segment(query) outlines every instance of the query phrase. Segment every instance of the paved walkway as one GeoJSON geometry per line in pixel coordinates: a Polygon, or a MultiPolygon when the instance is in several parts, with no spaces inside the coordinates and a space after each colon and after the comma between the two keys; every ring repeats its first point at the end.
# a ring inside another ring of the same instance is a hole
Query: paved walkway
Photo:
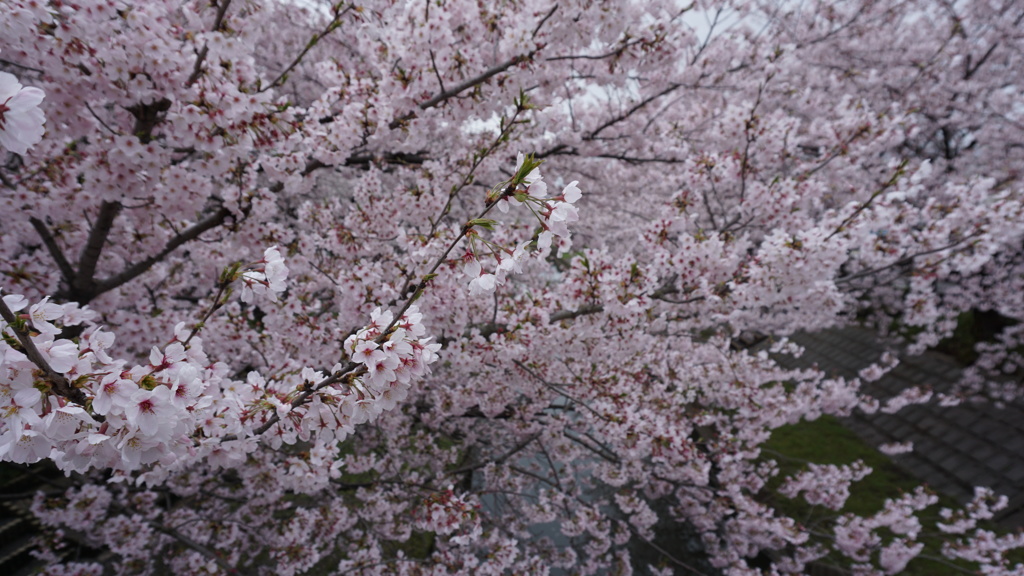
{"type": "MultiPolygon", "coordinates": [[[[950,408],[943,408],[933,404],[910,406],[894,414],[865,415],[859,411],[844,423],[866,441],[875,446],[892,442],[913,441],[914,452],[895,456],[893,460],[936,490],[951,495],[964,503],[973,496],[973,486],[986,486],[1010,498],[1010,505],[995,518],[1005,526],[1024,527],[1024,402],[1018,402],[1000,409],[988,403],[972,403],[950,408]]],[[[855,377],[859,370],[876,361],[885,350],[871,331],[856,328],[794,335],[791,339],[807,349],[800,359],[780,358],[780,363],[788,367],[807,367],[816,365],[831,376],[855,377]]],[[[865,390],[878,398],[886,398],[910,386],[928,386],[937,391],[947,390],[959,379],[960,369],[953,360],[941,354],[929,352],[919,356],[901,357],[899,365],[878,381],[867,385],[865,390]]]]}

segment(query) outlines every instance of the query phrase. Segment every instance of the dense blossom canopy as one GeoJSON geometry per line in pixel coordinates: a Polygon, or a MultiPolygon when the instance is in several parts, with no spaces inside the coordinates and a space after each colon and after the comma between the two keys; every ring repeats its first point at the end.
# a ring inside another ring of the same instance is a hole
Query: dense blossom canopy
{"type": "MultiPolygon", "coordinates": [[[[945,557],[984,574],[1024,573],[1007,555],[1024,536],[995,534],[983,524],[1006,500],[982,488],[967,508],[944,511],[940,526],[923,526],[916,513],[938,502],[925,488],[891,499],[873,516],[842,512],[851,485],[872,472],[864,464],[818,465],[787,477],[762,446],[776,428],[801,421],[929,401],[926,389],[878,400],[861,391],[895,364],[868,358],[859,380],[780,367],[777,355],[800,354],[787,335],[858,323],[915,352],[950,336],[962,312],[996,312],[1007,327],[979,348],[960,392],[938,400],[1017,399],[1024,327],[1024,218],[1020,174],[1024,153],[1024,6],[1015,0],[683,1],[671,0],[370,0],[351,2],[0,0],[0,328],[0,460],[23,464],[49,459],[73,484],[61,497],[37,497],[33,511],[47,526],[111,553],[107,569],[120,574],[690,574],[797,574],[821,558],[865,574],[895,574],[923,552],[922,531],[943,531],[945,557]],[[825,514],[813,526],[776,503],[797,498],[825,514]],[[666,532],[699,544],[691,555],[663,545],[666,532]],[[769,350],[748,351],[751,336],[768,337],[769,350]],[[649,562],[636,554],[639,544],[658,551],[649,562]]],[[[50,574],[99,574],[100,564],[62,562],[52,553],[50,574]]]]}

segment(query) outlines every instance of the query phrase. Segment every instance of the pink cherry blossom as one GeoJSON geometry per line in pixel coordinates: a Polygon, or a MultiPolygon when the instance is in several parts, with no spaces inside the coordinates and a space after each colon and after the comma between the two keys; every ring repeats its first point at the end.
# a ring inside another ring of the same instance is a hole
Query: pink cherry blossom
{"type": "Polygon", "coordinates": [[[125,415],[137,425],[142,434],[148,437],[155,437],[168,433],[168,417],[172,411],[170,391],[167,387],[159,386],[152,390],[139,389],[133,392],[125,409],[125,415]]]}

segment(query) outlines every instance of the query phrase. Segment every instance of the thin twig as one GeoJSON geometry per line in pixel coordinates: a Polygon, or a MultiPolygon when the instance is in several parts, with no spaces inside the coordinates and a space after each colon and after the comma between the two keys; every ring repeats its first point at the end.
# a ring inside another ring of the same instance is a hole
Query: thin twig
{"type": "Polygon", "coordinates": [[[296,58],[269,84],[265,87],[260,89],[261,92],[272,89],[280,84],[286,77],[304,58],[309,51],[325,37],[335,30],[340,27],[339,23],[341,18],[353,8],[351,4],[343,10],[335,13],[332,19],[322,31],[315,34],[296,58]]]}
{"type": "Polygon", "coordinates": [[[897,184],[899,180],[903,175],[908,164],[907,160],[903,160],[896,169],[892,177],[887,181],[877,190],[862,204],[852,213],[839,224],[834,231],[825,238],[826,241],[839,233],[861,213],[869,207],[875,199],[879,197],[882,193],[897,184]]]}
{"type": "Polygon", "coordinates": [[[863,277],[873,275],[895,267],[912,263],[914,259],[953,248],[971,239],[981,235],[981,232],[976,232],[960,240],[940,247],[915,253],[904,257],[887,265],[877,268],[867,270],[845,276],[834,281],[836,285],[853,281],[863,277]]]}
{"type": "Polygon", "coordinates": [[[551,9],[541,20],[532,32],[531,39],[536,37],[545,23],[546,23],[557,10],[559,6],[557,3],[551,9]]]}
{"type": "Polygon", "coordinates": [[[540,432],[530,436],[497,458],[488,459],[477,463],[464,466],[448,472],[450,475],[457,475],[476,470],[484,467],[492,463],[497,464],[501,464],[525,448],[540,437],[540,432]]]}
{"type": "Polygon", "coordinates": [[[673,83],[663,90],[644,99],[631,108],[625,113],[609,120],[594,130],[587,136],[583,139],[590,140],[596,139],[599,133],[615,124],[624,120],[633,114],[646,106],[653,101],[674,91],[683,86],[683,84],[673,83]]]}
{"type": "Polygon", "coordinates": [[[638,39],[626,42],[614,50],[603,54],[595,55],[570,55],[549,57],[544,60],[548,61],[575,60],[579,59],[588,60],[600,60],[615,56],[621,56],[624,51],[630,47],[640,43],[644,40],[642,39],[638,39]]]}
{"type": "Polygon", "coordinates": [[[103,119],[99,117],[96,113],[91,107],[88,102],[84,102],[86,107],[94,118],[108,131],[115,135],[120,135],[120,133],[109,126],[103,119]]]}
{"type": "MultiPolygon", "coordinates": [[[[196,61],[193,68],[193,71],[186,82],[186,86],[190,86],[197,81],[202,72],[202,66],[208,53],[208,45],[204,44],[197,55],[196,61]]],[[[221,27],[227,11],[231,3],[231,0],[222,0],[215,18],[214,24],[211,30],[214,32],[218,31],[221,27]]]]}
{"type": "Polygon", "coordinates": [[[439,84],[442,93],[446,92],[443,80],[437,66],[433,50],[427,50],[430,56],[432,67],[439,84]]]}
{"type": "Polygon", "coordinates": [[[12,66],[25,70],[34,72],[38,74],[42,74],[45,72],[41,69],[40,69],[24,65],[5,59],[0,58],[0,64],[12,66]]]}
{"type": "Polygon", "coordinates": [[[228,301],[224,296],[231,283],[230,278],[222,278],[218,285],[218,290],[210,307],[193,328],[189,335],[181,345],[187,347],[190,342],[199,332],[213,314],[228,301]]]}
{"type": "MultiPolygon", "coordinates": [[[[444,91],[417,105],[422,111],[432,108],[458,95],[464,91],[480,84],[513,66],[532,58],[534,51],[525,55],[518,55],[487,70],[478,76],[462,82],[450,90],[444,91]]],[[[389,122],[389,128],[397,129],[416,117],[415,112],[410,112],[389,122]]]]}
{"type": "Polygon", "coordinates": [[[513,359],[513,363],[544,386],[553,392],[581,406],[600,419],[608,422],[612,422],[611,418],[602,414],[584,402],[573,396],[561,390],[556,386],[546,381],[520,361],[513,359]]]}
{"type": "Polygon", "coordinates": [[[221,555],[175,530],[171,528],[155,522],[151,522],[150,526],[157,531],[173,538],[182,544],[215,562],[217,565],[230,574],[240,574],[240,571],[226,562],[221,555]]]}
{"type": "Polygon", "coordinates": [[[204,232],[222,224],[232,213],[225,207],[221,207],[217,211],[170,239],[163,249],[159,253],[133,265],[116,275],[106,279],[95,282],[94,293],[90,295],[90,299],[101,293],[111,290],[139,276],[176,249],[187,242],[197,238],[204,232]]]}
{"type": "Polygon", "coordinates": [[[582,306],[576,310],[562,310],[552,313],[549,317],[549,323],[553,324],[563,320],[574,319],[581,316],[603,312],[603,306],[596,304],[591,304],[582,306]]]}

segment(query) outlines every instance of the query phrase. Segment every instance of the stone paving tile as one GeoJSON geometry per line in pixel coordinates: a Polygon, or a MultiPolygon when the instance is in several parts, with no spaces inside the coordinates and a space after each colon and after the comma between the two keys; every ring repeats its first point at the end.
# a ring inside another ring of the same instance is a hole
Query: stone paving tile
{"type": "Polygon", "coordinates": [[[989,444],[981,444],[981,446],[971,451],[972,457],[982,464],[992,457],[997,451],[998,449],[989,444]]]}
{"type": "Polygon", "coordinates": [[[982,412],[975,410],[970,410],[957,408],[951,410],[948,416],[956,426],[968,429],[973,424],[983,417],[982,412]]]}
{"type": "Polygon", "coordinates": [[[955,428],[948,427],[939,430],[938,437],[941,442],[952,448],[962,450],[968,453],[970,452],[962,444],[969,440],[969,439],[963,430],[955,428]]]}
{"type": "Polygon", "coordinates": [[[1007,479],[1015,485],[1018,486],[1024,485],[1024,466],[1019,465],[1010,469],[1006,474],[1007,479]]]}
{"type": "Polygon", "coordinates": [[[912,424],[918,424],[927,416],[928,412],[917,407],[909,407],[902,411],[903,413],[903,420],[912,424]]]}
{"type": "Polygon", "coordinates": [[[1016,435],[1001,443],[1005,448],[1005,449],[1018,454],[1024,459],[1024,435],[1016,435]]]}
{"type": "MultiPolygon", "coordinates": [[[[908,407],[897,413],[867,415],[858,412],[844,421],[850,429],[874,446],[895,441],[913,441],[913,453],[896,456],[892,459],[934,489],[966,502],[973,494],[973,486],[988,486],[1009,497],[1012,504],[996,519],[1008,526],[1024,526],[1024,402],[1000,408],[984,403],[968,403],[952,408],[943,408],[933,404],[908,407]]],[[[781,365],[791,368],[805,368],[816,365],[828,375],[852,378],[863,368],[878,360],[886,348],[870,331],[854,328],[793,335],[790,339],[805,348],[806,352],[800,359],[778,358],[781,365]]],[[[911,386],[922,386],[937,391],[946,391],[954,386],[961,373],[959,366],[949,358],[936,353],[929,352],[915,357],[902,357],[899,365],[879,381],[865,385],[864,390],[883,400],[911,386]]]]}

